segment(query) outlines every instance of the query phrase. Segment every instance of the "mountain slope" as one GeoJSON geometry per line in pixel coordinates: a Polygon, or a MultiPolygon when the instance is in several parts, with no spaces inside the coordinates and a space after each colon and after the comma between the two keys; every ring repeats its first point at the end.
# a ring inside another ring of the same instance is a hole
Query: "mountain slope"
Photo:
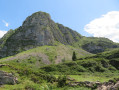
{"type": "Polygon", "coordinates": [[[51,18],[49,14],[44,12],[37,12],[28,17],[26,19],[20,27],[14,30],[10,30],[6,35],[5,34],[1,40],[0,38],[0,58],[6,57],[7,56],[11,56],[23,51],[28,50],[34,48],[38,46],[45,46],[43,45],[53,46],[57,45],[60,43],[66,45],[70,45],[76,47],[74,48],[79,48],[79,47],[91,53],[95,53],[94,54],[102,52],[109,49],[118,48],[119,46],[119,44],[117,44],[108,39],[103,38],[85,37],[81,36],[78,32],[74,31],[71,29],[60,24],[54,22],[51,18]]]}
{"type": "MultiPolygon", "coordinates": [[[[87,81],[91,82],[93,81],[97,82],[101,81],[104,82],[114,78],[118,78],[119,73],[119,65],[118,67],[119,61],[119,49],[108,51],[98,54],[90,56],[84,57],[85,58],[80,58],[81,56],[92,55],[83,50],[75,48],[69,45],[57,44],[59,45],[53,46],[40,46],[36,48],[31,49],[20,53],[16,55],[1,59],[0,60],[0,65],[2,65],[0,69],[1,70],[6,72],[13,73],[18,79],[19,83],[15,85],[6,85],[2,87],[0,87],[0,89],[2,88],[3,90],[7,88],[8,90],[21,89],[27,89],[25,88],[32,89],[36,90],[40,88],[42,89],[43,85],[51,85],[56,89],[58,81],[58,79],[54,76],[52,75],[61,75],[61,74],[70,76],[68,78],[75,81],[67,81],[67,83],[74,82],[78,82],[78,81],[83,82],[87,81]],[[75,51],[78,59],[76,60],[78,61],[71,61],[65,62],[67,59],[70,60],[72,55],[73,51],[75,51]],[[55,62],[60,58],[60,59],[63,63],[57,62],[59,63],[55,62]],[[73,76],[73,80],[72,78],[73,76]]],[[[67,85],[66,83],[66,87],[68,87],[67,85]]],[[[88,90],[90,88],[86,89],[88,90]]]]}
{"type": "Polygon", "coordinates": [[[48,45],[52,46],[50,45],[55,45],[55,43],[59,42],[63,44],[66,44],[71,45],[77,41],[81,39],[82,36],[76,32],[71,30],[71,29],[68,28],[63,26],[64,25],[58,24],[57,24],[53,21],[51,19],[49,15],[50,14],[48,14],[44,12],[37,12],[33,14],[26,19],[23,23],[23,25],[16,30],[15,29],[15,33],[14,33],[8,38],[7,39],[5,42],[3,47],[1,47],[0,52],[0,57],[3,57],[13,55],[19,52],[33,48],[39,46],[48,45]]]}
{"type": "Polygon", "coordinates": [[[65,74],[69,75],[70,73],[74,75],[77,74],[82,74],[83,72],[86,73],[84,72],[90,73],[94,73],[99,72],[103,73],[107,72],[105,73],[113,72],[111,73],[118,72],[119,70],[119,48],[114,50],[104,52],[96,55],[90,56],[83,58],[77,59],[77,61],[73,62],[62,63],[57,65],[50,65],[40,68],[43,70],[48,73],[57,74],[55,75],[60,74],[65,74]]]}
{"type": "Polygon", "coordinates": [[[118,43],[114,43],[114,42],[106,38],[102,38],[92,37],[84,37],[80,40],[78,40],[80,41],[76,43],[79,44],[80,47],[85,50],[91,53],[95,53],[94,54],[103,52],[111,49],[118,48],[119,48],[119,44],[118,43]]]}
{"type": "Polygon", "coordinates": [[[86,56],[92,55],[92,54],[85,51],[79,48],[75,48],[71,46],[67,45],[60,44],[56,46],[42,46],[28,50],[15,55],[16,56],[12,56],[5,58],[3,58],[0,62],[13,61],[17,62],[18,63],[25,63],[25,64],[33,66],[37,68],[45,65],[52,64],[57,64],[62,62],[71,61],[72,61],[72,55],[75,50],[77,57],[78,58],[86,56]]]}

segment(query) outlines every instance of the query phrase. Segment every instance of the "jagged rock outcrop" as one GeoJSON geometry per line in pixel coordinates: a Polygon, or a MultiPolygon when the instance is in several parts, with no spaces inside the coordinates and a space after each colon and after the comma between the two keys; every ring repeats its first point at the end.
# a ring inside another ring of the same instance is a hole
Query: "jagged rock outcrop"
{"type": "Polygon", "coordinates": [[[18,82],[16,77],[11,73],[3,72],[5,71],[0,71],[0,85],[9,84],[9,85],[13,85],[17,83],[18,82]]]}
{"type": "Polygon", "coordinates": [[[63,26],[63,25],[55,23],[52,19],[51,21],[50,15],[44,12],[37,12],[33,14],[27,18],[26,19],[23,23],[23,25],[16,30],[15,31],[12,35],[11,34],[4,43],[4,46],[2,41],[1,43],[2,47],[0,47],[1,48],[0,51],[0,57],[4,57],[16,54],[16,53],[26,50],[39,46],[48,45],[54,45],[58,42],[65,44],[67,44],[71,45],[76,42],[79,41],[82,36],[76,32],[68,28],[63,26]]]}

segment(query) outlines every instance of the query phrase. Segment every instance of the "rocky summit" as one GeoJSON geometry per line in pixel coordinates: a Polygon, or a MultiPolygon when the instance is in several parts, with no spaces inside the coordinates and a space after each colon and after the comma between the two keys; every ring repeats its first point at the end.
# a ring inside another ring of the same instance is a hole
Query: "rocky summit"
{"type": "Polygon", "coordinates": [[[44,12],[37,12],[28,17],[26,19],[23,23],[23,25],[19,27],[19,28],[15,30],[11,30],[10,35],[6,34],[3,38],[3,42],[1,39],[1,46],[0,53],[0,57],[6,57],[4,56],[14,55],[16,53],[33,48],[37,46],[50,45],[54,45],[58,42],[65,44],[67,44],[71,45],[76,42],[79,41],[82,36],[78,33],[72,30],[67,27],[64,27],[63,25],[55,23],[51,18],[49,14],[44,12]],[[5,39],[7,35],[7,39],[5,41],[4,38],[5,36],[5,39]]]}
{"type": "Polygon", "coordinates": [[[118,48],[119,46],[119,44],[117,44],[108,39],[102,38],[93,38],[85,37],[81,35],[77,32],[69,28],[64,26],[61,24],[56,23],[53,21],[48,13],[42,12],[40,11],[35,13],[30,16],[28,16],[21,26],[18,28],[14,30],[9,30],[8,33],[3,36],[0,40],[0,58],[8,56],[14,55],[22,51],[28,50],[39,46],[45,46],[43,45],[53,46],[57,45],[59,43],[66,45],[70,45],[76,47],[81,48],[91,53],[99,53],[104,51],[108,49],[109,48],[118,48]]]}

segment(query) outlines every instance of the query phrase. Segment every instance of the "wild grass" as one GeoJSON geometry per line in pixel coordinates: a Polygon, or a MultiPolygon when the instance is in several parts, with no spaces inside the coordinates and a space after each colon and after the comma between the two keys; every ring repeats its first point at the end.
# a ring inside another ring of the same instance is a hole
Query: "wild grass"
{"type": "Polygon", "coordinates": [[[68,60],[62,63],[58,64],[50,63],[52,62],[51,59],[55,61],[54,59],[57,58],[58,55],[63,55],[64,52],[66,56],[67,55],[70,55],[71,52],[67,53],[66,52],[71,50],[73,52],[75,49],[71,47],[67,47],[60,45],[62,46],[55,46],[57,47],[52,46],[48,46],[38,47],[34,49],[29,50],[21,53],[14,56],[8,57],[0,60],[0,64],[5,64],[6,66],[1,67],[0,70],[15,74],[14,75],[18,77],[18,79],[19,83],[15,85],[6,85],[0,88],[0,90],[15,90],[13,89],[20,90],[18,89],[24,90],[28,89],[39,90],[48,90],[46,89],[53,90],[90,90],[89,88],[81,87],[71,87],[67,86],[61,87],[57,87],[58,82],[56,77],[57,77],[60,75],[66,75],[76,80],[77,81],[84,81],[97,82],[95,81],[105,82],[109,80],[114,78],[118,78],[119,74],[118,68],[117,67],[118,65],[116,65],[116,66],[111,63],[111,61],[115,61],[116,63],[117,64],[119,60],[118,54],[118,50],[111,52],[104,52],[104,54],[99,54],[88,57],[83,58],[79,59],[76,61],[72,61],[68,60]],[[47,57],[50,62],[49,61],[49,65],[45,64],[45,61],[42,60],[47,60],[47,57]],[[38,55],[46,55],[49,57],[43,56],[46,58],[42,59],[44,58],[38,55]],[[114,58],[108,58],[106,57],[111,57],[110,56],[114,58]],[[60,48],[60,52],[59,50],[60,48]]]}

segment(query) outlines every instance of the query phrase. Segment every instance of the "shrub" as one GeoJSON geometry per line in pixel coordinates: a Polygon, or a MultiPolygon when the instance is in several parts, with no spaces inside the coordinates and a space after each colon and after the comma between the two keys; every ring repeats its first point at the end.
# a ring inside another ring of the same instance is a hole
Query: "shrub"
{"type": "Polygon", "coordinates": [[[25,84],[25,88],[24,86],[25,90],[40,90],[40,85],[34,83],[30,81],[27,81],[23,84],[25,84]]]}
{"type": "Polygon", "coordinates": [[[66,84],[67,77],[65,76],[59,76],[58,79],[58,87],[64,87],[66,84]]]}

